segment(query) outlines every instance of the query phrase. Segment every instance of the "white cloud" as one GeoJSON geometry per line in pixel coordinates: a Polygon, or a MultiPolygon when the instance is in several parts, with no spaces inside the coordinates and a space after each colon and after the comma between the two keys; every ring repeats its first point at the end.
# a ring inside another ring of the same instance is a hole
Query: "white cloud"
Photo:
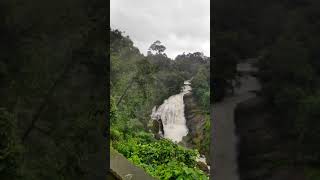
{"type": "Polygon", "coordinates": [[[204,53],[206,56],[210,56],[210,0],[140,0],[111,0],[110,4],[111,8],[111,21],[110,19],[111,28],[115,28],[125,32],[125,34],[130,36],[134,43],[142,53],[146,54],[148,48],[154,41],[159,40],[166,46],[166,53],[169,57],[174,58],[179,54],[199,51],[204,53]]]}

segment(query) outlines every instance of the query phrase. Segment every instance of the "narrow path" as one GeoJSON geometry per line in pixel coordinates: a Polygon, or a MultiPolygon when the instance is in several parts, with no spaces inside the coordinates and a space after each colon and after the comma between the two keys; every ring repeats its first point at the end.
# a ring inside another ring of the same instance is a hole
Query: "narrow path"
{"type": "MultiPolygon", "coordinates": [[[[212,108],[213,130],[211,136],[213,139],[210,149],[211,151],[211,162],[213,162],[212,167],[211,179],[218,180],[239,180],[237,157],[237,138],[235,132],[234,115],[234,111],[237,104],[250,98],[256,95],[250,91],[260,89],[260,85],[256,78],[251,76],[245,76],[240,78],[241,86],[235,89],[235,94],[231,96],[227,97],[221,102],[214,104],[212,108]]],[[[243,63],[238,65],[238,71],[241,71],[244,66],[247,73],[251,68],[253,72],[256,70],[247,63],[243,63]]]]}

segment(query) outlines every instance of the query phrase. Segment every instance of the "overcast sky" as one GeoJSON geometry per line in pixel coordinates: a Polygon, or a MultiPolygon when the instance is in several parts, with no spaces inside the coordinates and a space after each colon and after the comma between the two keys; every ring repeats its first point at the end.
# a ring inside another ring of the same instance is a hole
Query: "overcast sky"
{"type": "Polygon", "coordinates": [[[165,52],[170,58],[174,58],[179,54],[193,52],[203,52],[205,56],[210,56],[210,0],[111,0],[110,4],[111,8],[111,21],[110,19],[111,28],[125,31],[125,35],[129,35],[135,46],[139,48],[140,52],[146,54],[149,47],[155,40],[160,40],[167,48],[165,52]]]}

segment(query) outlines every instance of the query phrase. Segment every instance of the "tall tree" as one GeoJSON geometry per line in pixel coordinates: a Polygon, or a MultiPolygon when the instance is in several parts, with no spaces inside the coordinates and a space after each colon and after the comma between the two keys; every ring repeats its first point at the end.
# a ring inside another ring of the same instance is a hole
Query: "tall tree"
{"type": "Polygon", "coordinates": [[[167,48],[163,45],[161,43],[158,39],[157,41],[156,41],[152,44],[151,45],[149,48],[150,51],[153,51],[157,53],[158,54],[162,54],[166,49],[167,48]]]}

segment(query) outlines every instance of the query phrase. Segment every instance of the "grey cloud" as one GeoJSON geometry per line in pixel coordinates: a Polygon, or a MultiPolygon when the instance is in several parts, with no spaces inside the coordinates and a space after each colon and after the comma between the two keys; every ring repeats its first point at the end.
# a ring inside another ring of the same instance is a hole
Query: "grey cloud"
{"type": "Polygon", "coordinates": [[[210,0],[163,0],[159,1],[151,0],[111,0],[111,27],[127,32],[125,34],[130,36],[136,46],[139,48],[142,53],[146,54],[148,47],[156,40],[160,40],[167,48],[165,52],[169,57],[173,58],[184,52],[194,52],[198,51],[203,52],[206,56],[210,56],[210,0]]]}

